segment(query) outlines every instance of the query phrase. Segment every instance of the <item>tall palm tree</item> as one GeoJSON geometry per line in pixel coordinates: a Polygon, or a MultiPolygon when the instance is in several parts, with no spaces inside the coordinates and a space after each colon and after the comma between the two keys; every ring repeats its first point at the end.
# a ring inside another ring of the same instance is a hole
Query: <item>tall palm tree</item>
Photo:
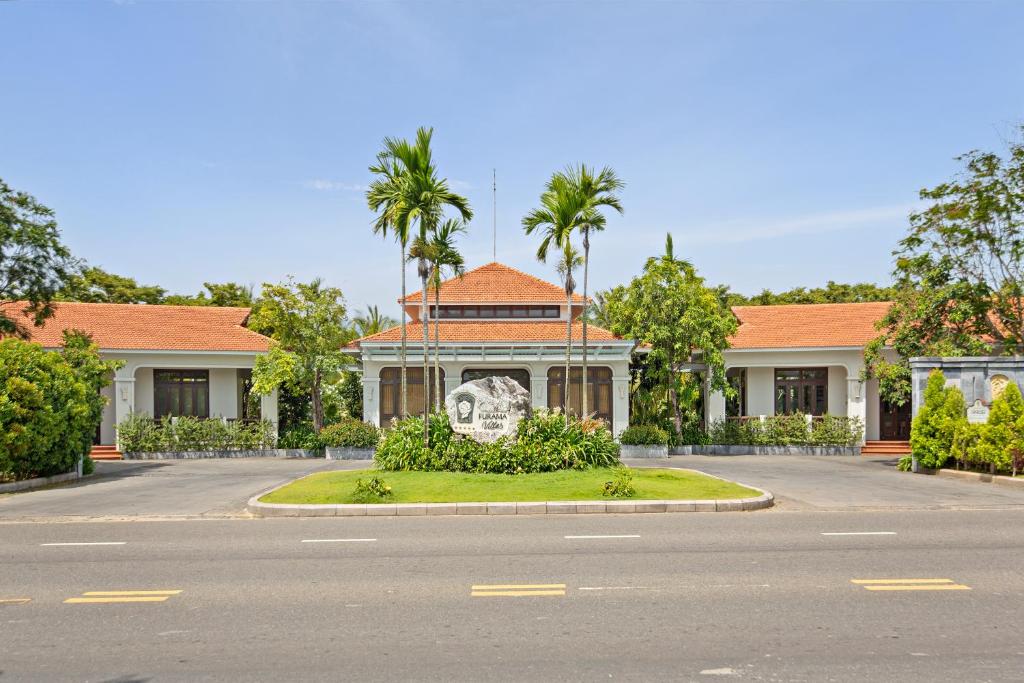
{"type": "Polygon", "coordinates": [[[460,233],[464,234],[467,230],[464,223],[455,219],[448,219],[435,229],[426,243],[421,243],[418,237],[410,251],[410,258],[418,258],[422,256],[430,265],[429,283],[434,292],[434,394],[435,398],[434,407],[435,412],[440,412],[442,403],[442,395],[440,383],[439,352],[439,323],[440,289],[443,279],[449,274],[460,277],[465,274],[465,263],[463,257],[455,247],[455,237],[460,233]]]}
{"type": "MultiPolygon", "coordinates": [[[[585,209],[584,199],[567,180],[563,174],[556,173],[549,180],[540,198],[540,207],[532,210],[521,221],[527,236],[537,232],[543,235],[536,253],[537,259],[542,262],[546,262],[549,249],[554,246],[563,252],[570,243],[571,234],[579,225],[585,209]]],[[[569,369],[570,351],[572,344],[571,334],[572,312],[571,293],[567,300],[567,361],[565,381],[565,391],[563,395],[563,409],[567,411],[568,405],[569,369]]]]}
{"type": "MultiPolygon", "coordinates": [[[[431,147],[432,129],[422,127],[417,130],[415,142],[389,138],[385,140],[385,153],[401,165],[404,177],[398,214],[399,222],[406,224],[417,223],[418,235],[424,243],[443,217],[445,209],[449,207],[455,209],[466,223],[472,219],[473,213],[466,198],[450,190],[446,179],[439,177],[432,156],[431,147]]],[[[429,391],[426,391],[429,371],[428,291],[429,266],[425,258],[417,258],[417,265],[422,287],[421,319],[423,332],[424,422],[424,445],[429,446],[429,391]]]]}
{"type": "Polygon", "coordinates": [[[400,247],[401,267],[401,293],[399,318],[401,326],[400,366],[401,412],[403,418],[408,417],[407,392],[407,327],[405,310],[406,286],[406,250],[410,235],[409,224],[402,212],[403,193],[406,182],[404,169],[387,151],[389,139],[385,139],[385,150],[378,154],[375,164],[371,165],[369,170],[378,176],[370,184],[366,194],[369,208],[378,214],[373,226],[374,233],[386,238],[389,230],[393,233],[400,247]]]}
{"type": "MultiPolygon", "coordinates": [[[[612,208],[622,215],[623,209],[618,193],[624,188],[624,182],[618,178],[613,169],[606,166],[598,172],[581,163],[578,167],[566,169],[563,174],[566,183],[570,186],[583,202],[584,208],[575,229],[582,233],[583,259],[583,299],[586,307],[588,294],[589,257],[591,232],[604,231],[606,220],[601,208],[612,208]]],[[[588,360],[587,337],[588,316],[585,309],[582,316],[582,355],[581,414],[585,417],[588,413],[588,360]]]]}
{"type": "MultiPolygon", "coordinates": [[[[566,294],[568,310],[571,311],[572,299],[576,286],[574,272],[582,263],[582,258],[568,239],[562,246],[562,255],[558,264],[557,269],[566,294]]],[[[571,366],[572,336],[572,317],[570,313],[567,320],[567,336],[564,383],[563,388],[563,411],[568,429],[569,415],[570,374],[571,366]]]]}
{"type": "Polygon", "coordinates": [[[397,324],[395,320],[381,313],[377,305],[372,305],[367,307],[366,312],[360,315],[356,316],[353,320],[356,330],[360,337],[364,337],[373,335],[390,328],[397,324]]]}

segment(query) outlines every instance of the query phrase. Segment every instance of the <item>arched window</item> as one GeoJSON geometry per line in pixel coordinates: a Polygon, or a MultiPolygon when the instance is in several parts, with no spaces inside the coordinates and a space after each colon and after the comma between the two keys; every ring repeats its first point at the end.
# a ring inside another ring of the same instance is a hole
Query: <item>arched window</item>
{"type": "MultiPolygon", "coordinates": [[[[401,367],[386,367],[381,369],[380,376],[380,424],[384,426],[388,425],[393,417],[401,417],[401,367]]],[[[423,415],[424,406],[423,371],[421,367],[407,367],[407,407],[410,415],[423,415]]],[[[434,371],[431,367],[429,387],[430,405],[434,403],[434,371]]],[[[444,394],[445,372],[442,368],[440,374],[441,390],[444,394]]]]}
{"type": "MultiPolygon", "coordinates": [[[[612,397],[612,371],[606,367],[588,367],[588,413],[611,424],[613,418],[612,397]]],[[[548,408],[562,408],[562,397],[564,386],[564,366],[550,368],[548,372],[548,408]]],[[[570,414],[579,415],[582,408],[581,391],[582,367],[572,367],[570,373],[569,401],[567,408],[570,414]]]]}
{"type": "Polygon", "coordinates": [[[488,377],[496,376],[507,377],[515,381],[528,391],[531,391],[530,382],[530,375],[528,371],[524,369],[467,369],[462,372],[461,380],[463,383],[488,377]]]}

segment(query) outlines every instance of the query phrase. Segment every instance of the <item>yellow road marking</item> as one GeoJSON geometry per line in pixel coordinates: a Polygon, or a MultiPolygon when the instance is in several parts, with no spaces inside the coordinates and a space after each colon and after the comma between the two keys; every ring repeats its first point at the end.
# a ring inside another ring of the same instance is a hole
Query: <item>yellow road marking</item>
{"type": "Polygon", "coordinates": [[[470,588],[475,591],[482,590],[505,590],[528,589],[565,589],[565,584],[502,584],[500,585],[474,585],[470,588]]]}
{"type": "Polygon", "coordinates": [[[536,590],[514,591],[475,591],[471,592],[471,597],[514,597],[537,596],[565,596],[565,589],[560,590],[536,590]]]}
{"type": "Polygon", "coordinates": [[[883,586],[877,585],[869,586],[865,586],[865,589],[871,591],[930,591],[953,590],[972,590],[968,586],[956,584],[920,584],[918,585],[887,585],[883,586]]]}
{"type": "Polygon", "coordinates": [[[167,600],[170,596],[131,596],[129,597],[94,597],[70,598],[64,601],[65,604],[110,603],[124,603],[147,602],[162,602],[167,600]]]}
{"type": "Polygon", "coordinates": [[[852,583],[860,585],[877,584],[891,585],[892,584],[930,584],[953,583],[952,579],[938,578],[926,578],[922,579],[855,579],[851,580],[852,583]]]}
{"type": "Polygon", "coordinates": [[[169,596],[179,594],[183,592],[182,590],[135,590],[133,591],[91,591],[83,593],[84,596],[135,596],[158,595],[165,595],[169,596]]]}
{"type": "Polygon", "coordinates": [[[13,598],[11,599],[0,599],[0,605],[19,605],[26,604],[31,601],[31,598],[13,598]]]}

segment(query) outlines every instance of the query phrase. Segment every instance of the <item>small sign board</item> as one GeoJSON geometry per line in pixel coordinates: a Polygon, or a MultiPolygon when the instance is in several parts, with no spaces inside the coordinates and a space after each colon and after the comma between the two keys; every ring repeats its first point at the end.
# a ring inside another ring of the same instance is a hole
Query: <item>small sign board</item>
{"type": "Polygon", "coordinates": [[[977,399],[967,410],[967,418],[969,423],[977,423],[982,424],[987,423],[989,417],[990,409],[982,403],[981,399],[977,399]]]}

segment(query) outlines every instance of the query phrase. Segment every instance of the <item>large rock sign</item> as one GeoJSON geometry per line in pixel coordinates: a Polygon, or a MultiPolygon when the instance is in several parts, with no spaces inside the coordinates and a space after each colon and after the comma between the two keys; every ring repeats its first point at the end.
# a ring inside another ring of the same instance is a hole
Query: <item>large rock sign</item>
{"type": "Polygon", "coordinates": [[[519,421],[531,414],[531,394],[514,380],[500,376],[492,376],[462,384],[447,396],[445,403],[451,426],[455,433],[468,436],[481,443],[491,443],[503,436],[515,436],[519,421]]]}

